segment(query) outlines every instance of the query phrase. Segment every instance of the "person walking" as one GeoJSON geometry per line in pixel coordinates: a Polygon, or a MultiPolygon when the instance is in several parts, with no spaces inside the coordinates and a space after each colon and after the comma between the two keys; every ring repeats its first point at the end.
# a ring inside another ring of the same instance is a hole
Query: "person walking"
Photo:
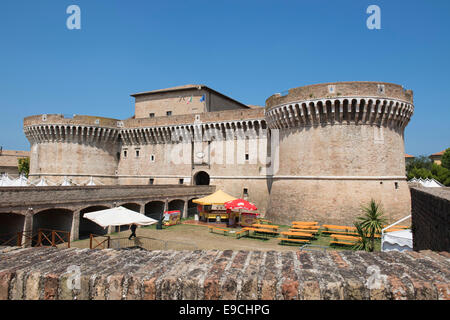
{"type": "Polygon", "coordinates": [[[136,232],[135,234],[137,227],[137,225],[136,224],[132,224],[130,228],[131,232],[132,232],[128,239],[131,240],[132,237],[135,237],[136,239],[136,232]]]}

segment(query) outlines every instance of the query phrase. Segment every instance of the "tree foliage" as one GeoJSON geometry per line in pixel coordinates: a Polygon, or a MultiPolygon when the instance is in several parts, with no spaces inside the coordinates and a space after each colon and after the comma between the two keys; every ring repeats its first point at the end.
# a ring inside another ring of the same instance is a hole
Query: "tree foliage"
{"type": "Polygon", "coordinates": [[[18,161],[18,170],[20,174],[24,174],[27,178],[29,174],[29,172],[30,158],[19,158],[18,161]]]}
{"type": "MultiPolygon", "coordinates": [[[[439,165],[430,161],[432,160],[425,156],[420,156],[413,160],[408,163],[406,167],[407,171],[407,176],[408,180],[415,178],[423,178],[421,179],[433,178],[441,183],[446,186],[450,186],[450,170],[443,165],[439,165]]],[[[449,159],[450,157],[450,148],[444,153],[444,156],[447,152],[449,159]]],[[[444,160],[444,157],[441,159],[444,160]]]]}
{"type": "Polygon", "coordinates": [[[450,148],[447,148],[444,153],[441,160],[441,166],[445,168],[450,170],[450,148]]]}

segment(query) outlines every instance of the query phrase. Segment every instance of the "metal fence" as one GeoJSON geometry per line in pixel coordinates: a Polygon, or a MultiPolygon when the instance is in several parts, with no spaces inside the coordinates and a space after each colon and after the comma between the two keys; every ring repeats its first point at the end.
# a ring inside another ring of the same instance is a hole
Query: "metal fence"
{"type": "Polygon", "coordinates": [[[141,248],[147,250],[198,250],[198,246],[193,243],[187,243],[179,241],[169,240],[165,240],[148,237],[139,236],[135,238],[131,239],[126,237],[120,238],[112,238],[108,236],[101,236],[91,235],[90,246],[91,249],[100,249],[111,248],[115,249],[134,248],[141,248]]]}

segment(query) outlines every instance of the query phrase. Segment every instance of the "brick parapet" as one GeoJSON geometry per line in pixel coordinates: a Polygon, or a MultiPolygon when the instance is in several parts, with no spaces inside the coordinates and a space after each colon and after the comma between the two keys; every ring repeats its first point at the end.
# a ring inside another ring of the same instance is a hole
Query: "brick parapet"
{"type": "Polygon", "coordinates": [[[0,248],[0,299],[95,300],[121,300],[162,299],[166,300],[189,299],[199,300],[234,299],[242,300],[251,299],[269,300],[294,299],[371,299],[375,300],[396,299],[450,299],[449,254],[428,251],[403,253],[398,252],[376,253],[341,251],[320,252],[304,251],[281,252],[273,251],[219,251],[215,250],[177,251],[112,250],[37,248],[22,249],[16,248],[0,248]],[[79,280],[79,287],[73,285],[68,279],[79,280]],[[70,270],[79,270],[78,279],[70,270]]]}
{"type": "Polygon", "coordinates": [[[429,188],[411,187],[411,206],[413,237],[413,244],[414,250],[427,250],[450,251],[450,188],[429,188]]]}
{"type": "Polygon", "coordinates": [[[355,81],[353,82],[341,82],[325,83],[310,85],[289,89],[287,94],[283,95],[279,94],[274,94],[266,100],[266,108],[270,108],[277,105],[289,103],[293,101],[304,100],[308,100],[320,98],[324,99],[329,98],[358,97],[358,96],[380,98],[392,98],[413,104],[413,94],[412,90],[406,90],[401,85],[383,82],[363,82],[355,81]]]}

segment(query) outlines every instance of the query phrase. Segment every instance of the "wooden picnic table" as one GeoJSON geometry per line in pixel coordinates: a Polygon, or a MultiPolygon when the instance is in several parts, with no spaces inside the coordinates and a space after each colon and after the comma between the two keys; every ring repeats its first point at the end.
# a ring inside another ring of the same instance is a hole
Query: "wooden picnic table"
{"type": "Polygon", "coordinates": [[[349,230],[353,231],[356,230],[356,227],[347,226],[335,225],[322,225],[323,228],[330,229],[340,230],[344,230],[348,231],[349,230]]]}
{"type": "Polygon", "coordinates": [[[246,227],[242,229],[256,232],[267,233],[274,234],[278,234],[279,232],[273,230],[261,228],[246,227]]]}
{"type": "Polygon", "coordinates": [[[298,232],[281,232],[281,234],[289,237],[290,236],[302,237],[307,238],[311,238],[315,237],[310,233],[298,232]]]}
{"type": "Polygon", "coordinates": [[[289,232],[302,232],[307,233],[314,234],[318,233],[318,230],[308,229],[302,229],[293,228],[289,229],[289,232]]]}
{"type": "Polygon", "coordinates": [[[355,240],[355,241],[360,239],[360,237],[351,236],[336,234],[331,234],[330,237],[332,238],[344,240],[355,240]]]}
{"type": "Polygon", "coordinates": [[[278,230],[279,226],[278,225],[274,225],[260,224],[252,224],[252,227],[261,228],[265,228],[274,229],[278,230]]]}
{"type": "Polygon", "coordinates": [[[309,225],[318,225],[318,222],[312,221],[292,221],[292,224],[296,224],[309,225]]]}
{"type": "Polygon", "coordinates": [[[318,231],[320,228],[320,226],[304,225],[294,225],[290,227],[293,229],[306,229],[318,231]]]}

